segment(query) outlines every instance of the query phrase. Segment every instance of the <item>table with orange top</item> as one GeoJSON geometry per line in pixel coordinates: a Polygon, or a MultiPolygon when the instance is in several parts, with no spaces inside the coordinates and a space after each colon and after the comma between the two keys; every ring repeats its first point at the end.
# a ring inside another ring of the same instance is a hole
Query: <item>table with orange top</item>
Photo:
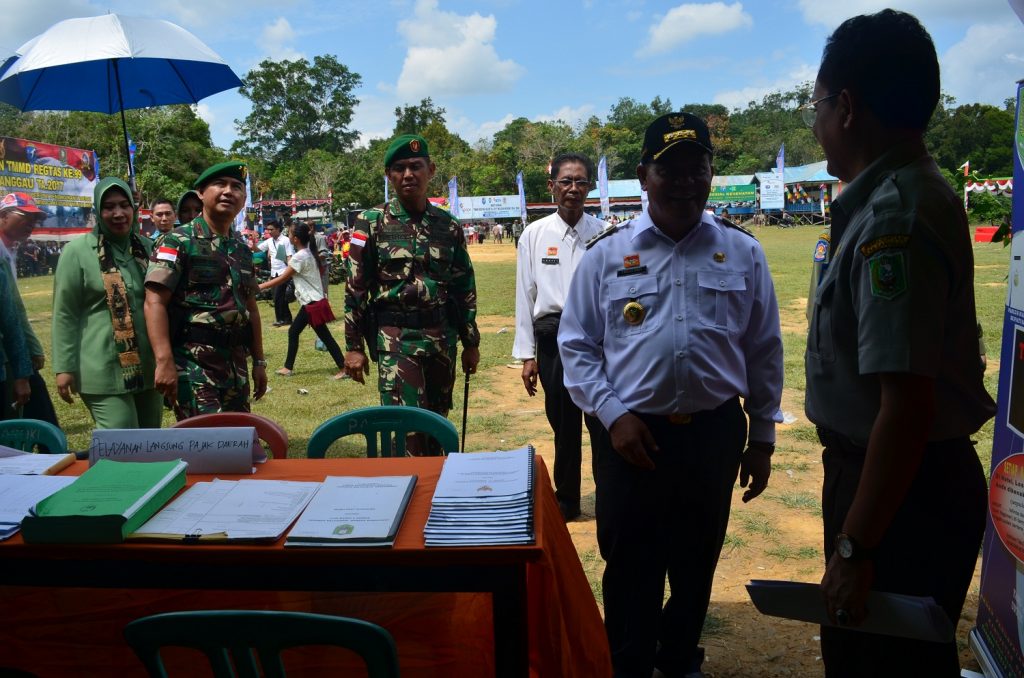
{"type": "MultiPolygon", "coordinates": [[[[321,481],[327,476],[418,475],[418,481],[393,548],[283,548],[283,539],[268,545],[193,544],[132,542],[114,545],[26,545],[18,535],[0,544],[0,667],[21,669],[40,675],[142,675],[142,667],[120,636],[124,625],[135,618],[159,612],[187,609],[288,609],[355,616],[384,625],[396,639],[403,676],[603,676],[611,674],[608,646],[597,605],[558,509],[544,463],[538,456],[535,511],[536,544],[526,546],[425,548],[423,531],[442,464],[441,458],[361,459],[274,459],[261,466],[252,478],[321,481]]],[[[310,675],[337,668],[315,652],[297,658],[310,675]]],[[[171,670],[197,660],[194,656],[166,657],[171,670]]],[[[79,461],[65,473],[82,474],[87,464],[79,461]]],[[[213,476],[188,476],[189,485],[213,476]]]]}

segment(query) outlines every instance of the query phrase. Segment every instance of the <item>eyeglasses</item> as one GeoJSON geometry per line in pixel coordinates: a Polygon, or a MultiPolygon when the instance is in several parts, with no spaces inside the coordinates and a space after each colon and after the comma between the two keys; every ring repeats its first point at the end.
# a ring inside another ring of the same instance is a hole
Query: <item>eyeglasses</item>
{"type": "Polygon", "coordinates": [[[840,93],[832,93],[824,96],[818,99],[810,101],[802,105],[798,109],[805,124],[809,127],[813,127],[816,121],[817,113],[817,104],[839,96],[840,93]]]}
{"type": "Polygon", "coordinates": [[[577,179],[564,178],[553,181],[564,189],[568,190],[575,185],[585,189],[591,187],[591,181],[588,179],[577,179]]]}

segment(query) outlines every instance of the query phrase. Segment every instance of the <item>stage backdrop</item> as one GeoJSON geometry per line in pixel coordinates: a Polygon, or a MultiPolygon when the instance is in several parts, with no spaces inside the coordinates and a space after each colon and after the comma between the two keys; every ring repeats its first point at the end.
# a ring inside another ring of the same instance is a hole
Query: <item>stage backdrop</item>
{"type": "MultiPolygon", "coordinates": [[[[1002,341],[1002,346],[992,456],[988,523],[984,540],[979,607],[976,624],[971,633],[970,642],[987,676],[1024,677],[1024,527],[1024,383],[1024,192],[1019,192],[1012,197],[1014,231],[1002,341]]],[[[1024,88],[1018,85],[1014,178],[1019,182],[1024,176],[1024,123],[1020,117],[1024,88]]],[[[997,345],[994,337],[988,340],[989,347],[997,345]]]]}
{"type": "Polygon", "coordinates": [[[47,219],[33,232],[33,240],[65,240],[73,235],[88,231],[92,225],[91,209],[94,189],[99,177],[99,159],[94,151],[74,148],[10,137],[0,137],[0,191],[4,194],[12,192],[27,192],[47,214],[47,219]]]}

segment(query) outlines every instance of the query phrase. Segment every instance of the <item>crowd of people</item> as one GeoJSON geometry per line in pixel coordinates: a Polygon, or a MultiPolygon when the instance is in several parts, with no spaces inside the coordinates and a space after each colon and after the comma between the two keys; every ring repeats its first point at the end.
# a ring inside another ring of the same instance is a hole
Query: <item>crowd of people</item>
{"type": "MultiPolygon", "coordinates": [[[[778,305],[765,254],[753,234],[707,210],[715,149],[705,121],[682,110],[659,117],[647,126],[637,175],[649,198],[648,210],[625,221],[602,222],[583,211],[595,177],[591,158],[562,154],[551,162],[549,186],[557,212],[510,233],[517,249],[515,357],[523,361],[521,380],[530,397],[544,390],[545,412],[554,434],[556,496],[565,521],[579,518],[583,422],[591,440],[606,631],[615,676],[699,676],[704,653],[699,644],[738,475],[746,503],[768,487],[785,368],[778,305]]],[[[806,361],[806,410],[824,448],[823,532],[826,571],[820,587],[830,622],[821,631],[826,676],[959,675],[957,643],[934,643],[859,632],[871,589],[933,597],[954,626],[959,620],[985,526],[985,477],[970,437],[995,413],[982,381],[974,303],[972,251],[963,209],[925,148],[922,135],[939,99],[938,60],[930,37],[915,17],[888,10],[846,20],[828,39],[804,119],[824,150],[830,172],[848,184],[832,205],[833,225],[814,276],[806,361]]],[[[267,390],[267,365],[257,293],[294,286],[300,310],[292,317],[286,294],[275,300],[275,326],[289,325],[289,345],[281,376],[293,373],[300,333],[311,324],[343,375],[363,385],[375,360],[381,404],[422,407],[448,416],[457,367],[472,375],[480,361],[476,282],[468,246],[486,234],[503,239],[504,228],[464,224],[426,198],[435,169],[425,137],[408,133],[392,140],[382,160],[394,197],[360,214],[349,232],[333,239],[349,251],[344,307],[344,352],[331,334],[324,261],[333,244],[308,224],[268,221],[266,240],[247,242],[232,226],[244,203],[246,164],[234,160],[208,168],[177,204],[177,228],[163,200],[155,242],[139,233],[136,202],[123,181],[105,178],[95,189],[95,228],[66,247],[55,273],[52,365],[60,398],[81,397],[98,427],[159,427],[162,406],[172,406],[178,419],[212,411],[247,411],[267,390]],[[271,278],[259,283],[254,254],[267,260],[271,278]]],[[[43,354],[17,293],[12,246],[29,241],[39,210],[28,195],[14,192],[0,202],[0,308],[4,378],[16,413],[46,418],[43,354]]],[[[432,440],[413,435],[410,454],[440,453],[432,440]]]]}

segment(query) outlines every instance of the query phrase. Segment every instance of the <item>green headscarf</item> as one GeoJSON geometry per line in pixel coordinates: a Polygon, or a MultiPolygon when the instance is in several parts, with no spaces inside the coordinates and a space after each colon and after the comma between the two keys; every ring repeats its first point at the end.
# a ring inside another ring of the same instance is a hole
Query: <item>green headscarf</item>
{"type": "Polygon", "coordinates": [[[122,372],[123,383],[128,393],[141,390],[144,384],[136,334],[125,282],[114,256],[113,243],[121,245],[128,241],[134,261],[126,265],[137,265],[144,277],[148,264],[148,255],[139,235],[138,212],[130,189],[126,183],[114,177],[109,177],[99,182],[94,191],[94,212],[96,223],[93,232],[97,238],[97,252],[101,274],[106,292],[107,304],[111,317],[113,336],[122,372]],[[125,194],[132,206],[133,212],[131,229],[127,235],[118,237],[111,234],[109,227],[103,220],[101,206],[104,195],[115,187],[125,194]]]}
{"type": "Polygon", "coordinates": [[[109,177],[100,181],[94,189],[93,207],[96,223],[93,232],[96,236],[102,235],[120,243],[125,242],[126,236],[117,237],[111,234],[108,225],[104,223],[101,217],[101,206],[103,198],[111,189],[116,188],[125,194],[132,206],[133,211],[131,231],[129,235],[137,235],[141,232],[138,217],[138,207],[135,203],[129,185],[117,177],[109,177]]]}

